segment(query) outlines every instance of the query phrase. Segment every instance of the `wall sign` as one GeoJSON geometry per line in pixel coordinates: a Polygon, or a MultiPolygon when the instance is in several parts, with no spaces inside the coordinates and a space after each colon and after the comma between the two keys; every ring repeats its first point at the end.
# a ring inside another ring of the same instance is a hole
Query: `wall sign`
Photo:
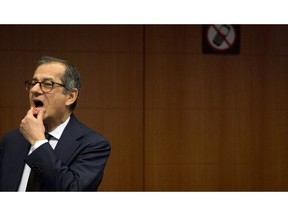
{"type": "Polygon", "coordinates": [[[226,25],[222,24],[224,25],[204,25],[202,31],[202,47],[203,53],[208,54],[239,54],[240,52],[240,26],[236,25],[226,25]]]}

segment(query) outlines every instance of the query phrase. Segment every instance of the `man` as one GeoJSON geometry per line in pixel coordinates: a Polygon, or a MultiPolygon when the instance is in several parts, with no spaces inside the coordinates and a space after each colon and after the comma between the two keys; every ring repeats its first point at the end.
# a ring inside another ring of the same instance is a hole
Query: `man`
{"type": "Polygon", "coordinates": [[[96,191],[102,179],[105,166],[110,153],[110,146],[107,140],[97,133],[88,128],[78,121],[72,112],[75,109],[81,86],[79,73],[69,62],[51,57],[42,57],[39,61],[36,70],[32,79],[25,82],[26,91],[29,91],[30,108],[25,117],[21,120],[20,128],[5,135],[0,143],[0,191],[96,191]],[[44,135],[48,133],[49,139],[44,135]]]}

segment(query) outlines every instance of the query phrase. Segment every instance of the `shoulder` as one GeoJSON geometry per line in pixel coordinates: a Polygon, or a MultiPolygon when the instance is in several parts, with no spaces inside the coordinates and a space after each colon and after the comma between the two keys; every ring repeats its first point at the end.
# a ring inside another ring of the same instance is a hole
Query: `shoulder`
{"type": "Polygon", "coordinates": [[[2,136],[4,137],[1,138],[1,143],[4,139],[5,140],[9,139],[7,140],[14,139],[20,139],[18,138],[22,139],[23,137],[19,130],[20,129],[16,129],[14,130],[13,130],[9,132],[8,132],[2,136]]]}
{"type": "Polygon", "coordinates": [[[25,143],[29,144],[28,143],[20,132],[19,129],[17,129],[6,133],[1,139],[0,144],[1,148],[12,148],[10,149],[18,148],[20,146],[24,146],[25,143]]]}
{"type": "Polygon", "coordinates": [[[80,122],[72,113],[71,118],[67,126],[67,130],[69,130],[71,134],[75,139],[80,140],[83,142],[93,143],[95,144],[96,143],[99,145],[110,146],[108,139],[102,135],[102,134],[95,130],[87,126],[84,123],[80,122]]]}

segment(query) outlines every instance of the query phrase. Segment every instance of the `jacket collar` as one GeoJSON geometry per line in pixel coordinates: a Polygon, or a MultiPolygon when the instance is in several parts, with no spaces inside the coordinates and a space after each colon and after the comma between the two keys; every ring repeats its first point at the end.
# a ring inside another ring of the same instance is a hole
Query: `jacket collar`
{"type": "Polygon", "coordinates": [[[81,124],[74,115],[72,113],[69,121],[61,136],[55,149],[55,154],[60,158],[61,158],[64,163],[68,160],[70,156],[72,156],[74,151],[77,149],[80,144],[79,139],[83,136],[84,132],[82,129],[81,124]]]}

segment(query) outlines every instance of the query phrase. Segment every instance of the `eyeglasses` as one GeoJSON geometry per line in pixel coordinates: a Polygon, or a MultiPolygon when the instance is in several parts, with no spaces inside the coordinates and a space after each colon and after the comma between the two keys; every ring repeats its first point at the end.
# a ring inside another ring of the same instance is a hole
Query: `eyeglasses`
{"type": "Polygon", "coordinates": [[[28,91],[30,91],[35,85],[39,83],[40,87],[41,90],[45,93],[51,92],[54,87],[54,85],[58,85],[62,87],[66,88],[65,85],[64,85],[60,83],[54,82],[49,80],[45,80],[40,82],[35,80],[29,80],[25,81],[25,89],[28,91]]]}

